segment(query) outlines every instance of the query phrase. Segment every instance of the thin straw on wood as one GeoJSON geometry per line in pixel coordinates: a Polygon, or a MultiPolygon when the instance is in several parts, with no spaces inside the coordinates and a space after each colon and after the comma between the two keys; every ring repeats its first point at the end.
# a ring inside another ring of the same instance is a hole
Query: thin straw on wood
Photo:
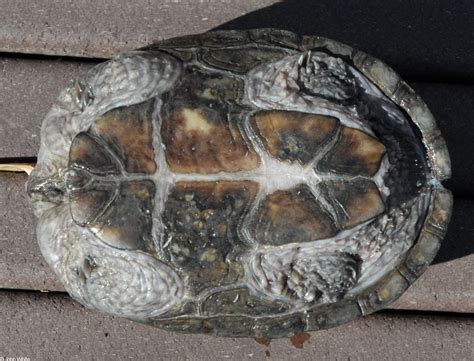
{"type": "Polygon", "coordinates": [[[8,163],[6,164],[0,164],[0,171],[7,172],[24,172],[30,175],[35,166],[34,164],[24,163],[8,163]]]}

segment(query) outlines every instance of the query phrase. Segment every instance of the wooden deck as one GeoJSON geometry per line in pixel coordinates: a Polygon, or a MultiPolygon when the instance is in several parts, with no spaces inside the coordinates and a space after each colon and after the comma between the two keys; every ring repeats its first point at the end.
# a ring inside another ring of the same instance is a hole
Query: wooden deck
{"type": "Polygon", "coordinates": [[[69,299],[41,256],[36,242],[34,217],[28,206],[24,190],[26,176],[21,174],[0,174],[0,336],[0,357],[28,357],[32,360],[55,359],[105,359],[128,358],[205,360],[210,359],[260,359],[331,360],[335,359],[442,360],[473,360],[474,354],[474,224],[474,103],[474,6],[464,1],[454,8],[445,0],[423,5],[397,1],[375,6],[369,0],[350,4],[346,1],[274,0],[167,0],[105,1],[96,2],[81,0],[63,2],[48,0],[33,2],[4,0],[0,8],[0,160],[31,159],[37,154],[41,121],[60,91],[75,77],[103,59],[163,38],[206,31],[217,27],[224,29],[274,26],[307,34],[327,36],[368,52],[393,66],[421,95],[432,111],[447,142],[453,164],[453,177],[447,184],[455,196],[453,217],[447,236],[435,261],[426,272],[389,310],[331,330],[313,333],[302,349],[297,348],[288,340],[273,341],[268,347],[257,343],[252,339],[220,339],[197,335],[177,335],[86,310],[69,299]]]}

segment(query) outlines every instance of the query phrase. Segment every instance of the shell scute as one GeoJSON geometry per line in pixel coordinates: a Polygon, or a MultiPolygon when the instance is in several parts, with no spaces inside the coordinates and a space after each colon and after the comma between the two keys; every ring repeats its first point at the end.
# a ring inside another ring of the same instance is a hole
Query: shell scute
{"type": "Polygon", "coordinates": [[[385,148],[383,144],[375,138],[360,130],[347,127],[343,127],[338,141],[332,149],[317,165],[318,169],[324,172],[333,172],[342,174],[368,176],[374,176],[379,169],[383,156],[385,153],[385,148]]]}
{"type": "Polygon", "coordinates": [[[276,314],[287,313],[290,309],[284,302],[263,300],[256,295],[252,295],[247,288],[233,288],[212,294],[203,302],[202,309],[203,313],[210,316],[217,314],[230,314],[234,313],[241,314],[246,314],[252,316],[258,316],[265,313],[270,309],[276,314]]]}
{"type": "Polygon", "coordinates": [[[358,180],[346,181],[342,180],[325,182],[322,188],[325,190],[326,198],[331,205],[336,218],[336,222],[340,225],[341,229],[347,229],[369,220],[384,212],[385,207],[384,202],[376,185],[371,180],[363,179],[356,179],[358,180]]]}
{"type": "Polygon", "coordinates": [[[169,194],[162,217],[165,230],[163,237],[163,245],[164,253],[171,263],[185,272],[191,289],[195,292],[225,284],[232,284],[243,277],[243,270],[236,257],[249,246],[239,232],[240,224],[247,209],[254,199],[258,190],[258,184],[250,181],[237,182],[233,181],[220,181],[218,182],[178,182],[169,194]]]}
{"type": "Polygon", "coordinates": [[[120,169],[118,164],[111,153],[96,139],[92,135],[85,132],[81,132],[73,140],[69,153],[69,165],[75,167],[88,169],[90,171],[96,173],[103,173],[119,174],[120,169]]]}
{"type": "Polygon", "coordinates": [[[313,160],[324,145],[325,145],[335,136],[339,126],[339,121],[333,117],[316,114],[304,113],[292,111],[278,111],[263,111],[256,114],[252,117],[252,122],[254,129],[263,141],[266,149],[270,155],[283,161],[298,162],[301,164],[308,164],[313,160]]]}
{"type": "Polygon", "coordinates": [[[97,119],[92,128],[94,133],[104,141],[117,155],[123,164],[125,170],[130,173],[137,173],[152,174],[158,169],[154,159],[153,138],[153,128],[152,123],[153,101],[149,101],[132,106],[115,108],[97,119]]]}
{"type": "Polygon", "coordinates": [[[106,185],[99,186],[95,185],[94,188],[87,191],[81,190],[71,192],[70,197],[70,208],[72,217],[75,222],[82,226],[85,226],[96,219],[97,217],[111,201],[115,194],[115,187],[110,185],[104,184],[106,185]]]}
{"type": "Polygon", "coordinates": [[[152,215],[155,186],[153,182],[148,180],[141,181],[130,181],[122,182],[116,197],[103,214],[99,216],[97,220],[88,225],[88,228],[101,240],[105,243],[120,249],[149,251],[153,249],[152,242],[152,215]]]}
{"type": "Polygon", "coordinates": [[[233,117],[234,112],[238,115],[240,107],[239,100],[243,92],[241,81],[235,78],[208,74],[192,69],[170,95],[162,111],[161,139],[165,148],[165,154],[168,165],[173,172],[182,173],[198,173],[205,174],[223,172],[234,172],[254,169],[259,166],[260,160],[254,149],[248,142],[238,123],[233,117]]]}
{"type": "Polygon", "coordinates": [[[279,245],[290,243],[296,243],[309,242],[314,240],[332,237],[338,233],[337,227],[328,212],[322,208],[309,188],[305,185],[301,185],[292,189],[283,191],[277,191],[267,196],[262,202],[257,211],[251,227],[253,236],[260,244],[279,245]]]}
{"type": "Polygon", "coordinates": [[[199,52],[200,60],[208,65],[240,74],[244,74],[258,65],[277,58],[281,58],[291,52],[283,48],[263,47],[251,47],[241,48],[239,56],[240,57],[236,58],[233,49],[212,49],[210,48],[204,49],[199,52]]]}

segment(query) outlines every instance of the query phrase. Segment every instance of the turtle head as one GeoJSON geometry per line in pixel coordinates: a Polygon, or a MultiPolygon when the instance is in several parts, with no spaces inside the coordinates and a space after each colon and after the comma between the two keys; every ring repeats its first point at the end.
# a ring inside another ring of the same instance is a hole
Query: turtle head
{"type": "Polygon", "coordinates": [[[66,189],[65,185],[64,176],[63,172],[53,174],[52,176],[42,178],[38,177],[30,177],[27,186],[27,193],[32,202],[45,202],[49,203],[58,204],[62,203],[64,198],[66,189]]]}

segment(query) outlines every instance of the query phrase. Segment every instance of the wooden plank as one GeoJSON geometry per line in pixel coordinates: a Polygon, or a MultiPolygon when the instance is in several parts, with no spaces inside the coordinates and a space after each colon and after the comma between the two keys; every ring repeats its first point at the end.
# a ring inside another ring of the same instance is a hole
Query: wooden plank
{"type": "Polygon", "coordinates": [[[41,255],[35,233],[36,221],[25,195],[25,188],[26,176],[22,174],[5,174],[0,174],[0,288],[32,289],[37,290],[63,290],[62,286],[41,255]]]}
{"type": "Polygon", "coordinates": [[[301,0],[297,2],[289,0],[200,0],[138,0],[131,2],[124,0],[107,0],[99,1],[81,0],[62,2],[47,0],[31,2],[10,0],[3,0],[0,15],[0,51],[7,52],[96,57],[100,58],[109,57],[119,52],[143,46],[159,39],[207,31],[213,28],[230,29],[273,27],[294,31],[301,34],[326,36],[363,50],[395,67],[404,76],[428,79],[474,81],[474,49],[471,35],[474,31],[474,8],[469,1],[456,2],[456,6],[447,6],[444,1],[418,2],[387,2],[377,6],[371,3],[348,2],[343,0],[325,0],[321,1],[301,0]]]}
{"type": "MultiPolygon", "coordinates": [[[[474,253],[470,255],[439,264],[432,264],[422,276],[393,304],[389,308],[394,309],[436,311],[449,312],[474,313],[474,253]]],[[[468,241],[472,242],[472,238],[468,241]]]]}
{"type": "Polygon", "coordinates": [[[185,0],[163,0],[159,1],[143,0],[128,1],[124,0],[107,0],[94,2],[87,0],[68,1],[67,3],[49,0],[31,2],[11,1],[2,1],[2,10],[0,14],[0,52],[78,56],[101,58],[108,58],[120,52],[145,46],[161,39],[176,36],[204,32],[239,16],[276,3],[279,0],[242,0],[238,1],[220,0],[203,1],[185,0]]]}
{"type": "Polygon", "coordinates": [[[363,360],[470,360],[474,357],[472,335],[474,331],[474,322],[472,318],[409,316],[378,314],[336,328],[311,333],[309,338],[299,350],[289,339],[273,339],[268,347],[260,344],[251,338],[218,338],[210,336],[171,333],[144,325],[86,310],[61,295],[44,295],[33,293],[0,292],[0,301],[2,316],[2,326],[0,330],[0,349],[5,357],[28,357],[32,360],[41,359],[57,359],[80,360],[98,359],[111,360],[119,359],[200,360],[264,360],[269,359],[294,360],[363,360]]]}
{"type": "MultiPolygon", "coordinates": [[[[474,212],[474,201],[457,199],[455,203],[452,222],[434,265],[430,266],[425,273],[391,308],[404,309],[427,310],[474,313],[474,269],[472,265],[474,261],[474,230],[471,219],[474,212]]],[[[63,288],[42,258],[36,241],[35,228],[35,219],[28,205],[24,191],[26,176],[19,174],[2,174],[0,178],[0,187],[3,191],[0,195],[0,251],[0,288],[63,291],[63,288]]]]}
{"type": "Polygon", "coordinates": [[[72,79],[92,67],[95,63],[79,62],[65,62],[58,59],[54,61],[18,59],[12,58],[1,58],[0,63],[0,87],[2,96],[0,98],[0,158],[15,157],[30,157],[36,155],[39,144],[39,138],[41,122],[51,106],[58,96],[60,91],[69,84],[72,79]]]}

